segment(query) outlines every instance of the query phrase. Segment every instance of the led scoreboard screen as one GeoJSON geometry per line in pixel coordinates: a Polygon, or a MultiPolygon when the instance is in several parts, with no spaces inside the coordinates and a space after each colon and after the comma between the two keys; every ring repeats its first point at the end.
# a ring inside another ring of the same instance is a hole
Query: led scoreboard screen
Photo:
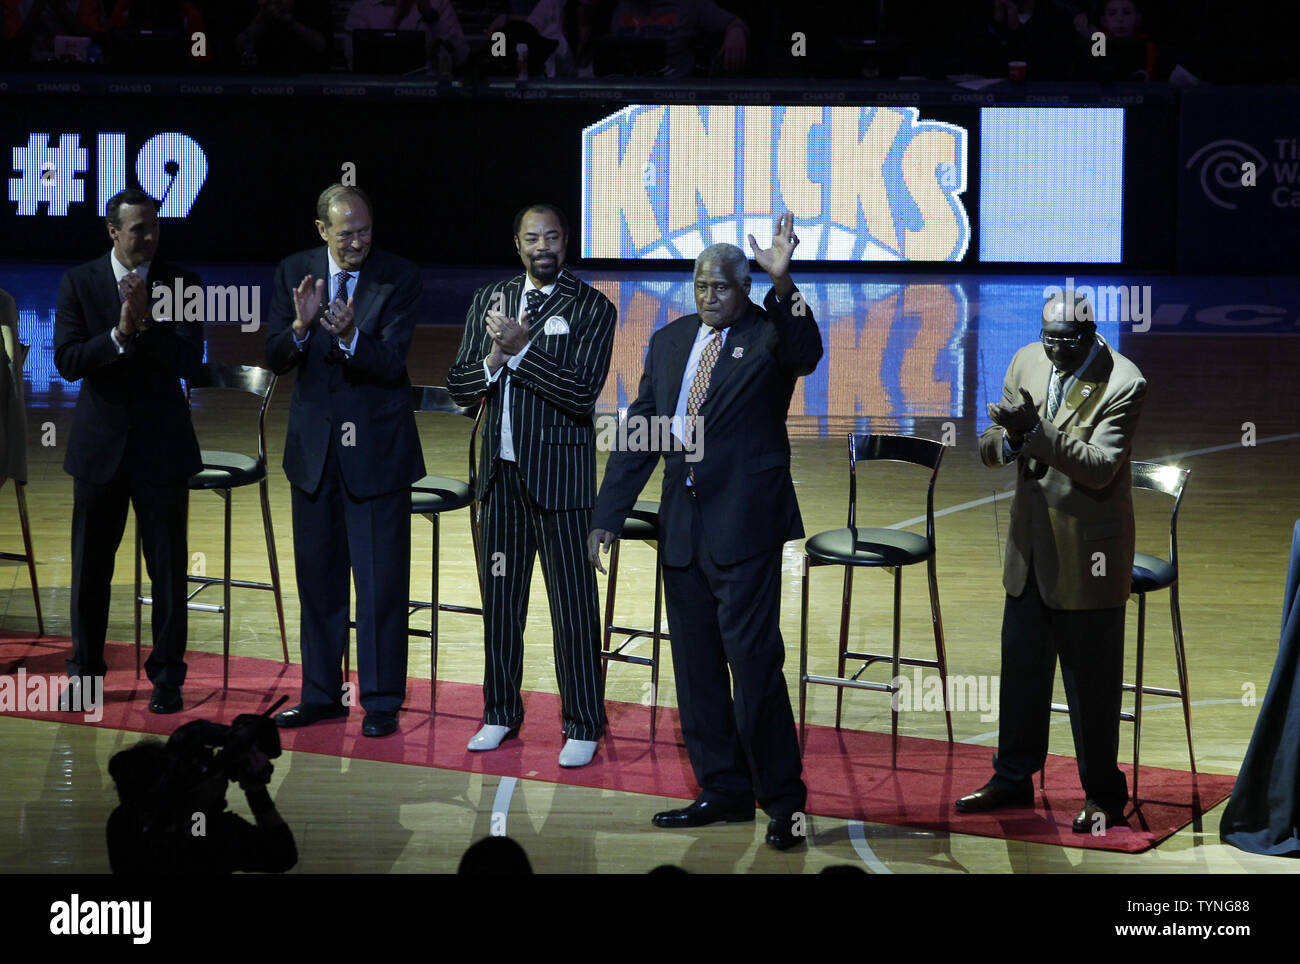
{"type": "Polygon", "coordinates": [[[929,117],[919,107],[698,105],[631,105],[585,128],[582,135],[582,256],[592,259],[692,259],[707,245],[724,240],[745,247],[749,233],[760,239],[780,211],[791,210],[802,245],[795,256],[804,260],[957,262],[966,258],[974,233],[970,212],[978,207],[978,261],[1118,263],[1122,257],[1124,185],[1124,108],[984,106],[973,128],[929,117]]]}

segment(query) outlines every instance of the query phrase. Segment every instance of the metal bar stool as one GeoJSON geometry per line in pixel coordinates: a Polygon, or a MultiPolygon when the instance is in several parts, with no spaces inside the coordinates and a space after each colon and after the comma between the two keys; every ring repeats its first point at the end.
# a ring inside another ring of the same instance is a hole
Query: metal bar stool
{"type": "MultiPolygon", "coordinates": [[[[1131,591],[1138,601],[1138,617],[1135,683],[1122,683],[1123,691],[1134,693],[1134,711],[1120,711],[1120,721],[1134,723],[1133,766],[1133,801],[1137,803],[1140,771],[1140,745],[1143,695],[1151,695],[1181,700],[1192,774],[1196,773],[1191,726],[1188,674],[1178,593],[1177,518],[1190,470],[1175,466],[1134,461],[1130,463],[1134,488],[1162,493],[1174,499],[1170,517],[1169,560],[1139,552],[1134,557],[1131,591]],[[1175,667],[1179,683],[1176,689],[1152,686],[1144,683],[1146,594],[1169,588],[1175,667]]],[[[1052,703],[1052,711],[1069,713],[1068,704],[1052,703]]],[[[1043,776],[1040,770],[1040,789],[1043,785],[1043,776]]]]}
{"type": "Polygon", "coordinates": [[[659,536],[658,521],[660,504],[652,501],[637,501],[625,522],[624,526],[610,553],[608,586],[606,597],[602,653],[602,676],[606,673],[608,662],[612,661],[647,666],[651,669],[650,742],[654,743],[657,723],[657,702],[661,641],[671,638],[662,628],[662,567],[658,546],[659,536]],[[653,543],[655,550],[655,580],[653,628],[647,629],[615,625],[614,615],[621,542],[630,539],[653,543]],[[624,652],[626,648],[636,638],[649,637],[652,641],[652,652],[649,658],[624,652]],[[611,650],[611,638],[614,634],[626,637],[620,645],[611,650]]]}
{"type": "MultiPolygon", "coordinates": [[[[252,589],[273,592],[285,665],[289,662],[280,577],[270,509],[265,440],[265,414],[277,380],[274,372],[258,367],[204,362],[188,385],[188,391],[223,390],[253,394],[261,399],[258,415],[258,448],[256,458],[241,453],[217,450],[201,450],[202,470],[188,480],[188,489],[213,491],[224,500],[224,557],[222,578],[190,574],[187,581],[198,586],[187,597],[187,610],[221,614],[223,618],[223,689],[227,688],[230,640],[231,588],[252,589]],[[255,484],[259,486],[262,516],[271,583],[231,579],[232,507],[233,489],[255,484]],[[223,586],[223,597],[220,606],[193,601],[204,589],[216,585],[223,586]]],[[[141,564],[141,535],[138,519],[135,528],[135,624],[136,674],[138,679],[141,669],[141,606],[153,604],[152,596],[142,595],[141,564]]]]}
{"type": "MultiPolygon", "coordinates": [[[[438,657],[438,612],[450,612],[482,616],[483,608],[441,602],[439,592],[440,540],[440,518],[442,513],[470,507],[471,536],[477,574],[480,570],[480,548],[477,503],[473,496],[476,479],[476,440],[485,408],[481,402],[477,410],[459,407],[443,386],[411,386],[412,410],[416,413],[443,413],[473,418],[469,443],[469,483],[447,477],[427,475],[411,485],[412,516],[423,516],[433,524],[430,601],[408,600],[408,637],[429,639],[431,656],[431,716],[436,710],[436,692],[438,657]],[[428,630],[409,627],[409,617],[417,612],[429,611],[431,623],[428,630]]],[[[350,673],[350,642],[344,653],[344,678],[350,673]]],[[[355,618],[351,618],[348,627],[356,629],[355,618]]],[[[482,594],[481,577],[476,577],[482,594]]]]}
{"type": "MultiPolygon", "coordinates": [[[[936,575],[933,492],[944,449],[941,443],[918,437],[849,433],[850,488],[847,528],[818,533],[806,541],[803,563],[801,605],[799,722],[801,744],[804,738],[807,688],[809,683],[837,686],[836,730],[841,724],[843,691],[845,687],[897,693],[900,664],[938,669],[942,686],[949,744],[953,741],[944,641],[936,575]],[[856,463],[877,460],[909,463],[931,469],[926,500],[926,536],[899,529],[859,528],[856,523],[856,463]],[[853,575],[859,566],[892,569],[894,584],[892,654],[859,653],[847,650],[853,575]],[[810,674],[807,669],[809,576],[811,567],[837,564],[845,569],[838,652],[838,676],[830,677],[810,674]],[[934,660],[900,656],[901,578],[903,567],[926,562],[936,655],[934,660]],[[872,663],[889,659],[893,671],[889,684],[859,678],[872,663]],[[864,660],[863,665],[850,677],[844,677],[847,659],[864,660]]],[[[898,736],[898,706],[891,698],[892,766],[896,768],[898,736]]]]}

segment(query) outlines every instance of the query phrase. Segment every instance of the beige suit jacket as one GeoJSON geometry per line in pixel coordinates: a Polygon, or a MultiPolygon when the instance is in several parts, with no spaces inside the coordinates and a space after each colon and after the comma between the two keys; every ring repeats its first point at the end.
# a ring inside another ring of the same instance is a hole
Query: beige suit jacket
{"type": "MultiPolygon", "coordinates": [[[[1047,388],[1052,367],[1039,342],[1023,347],[1013,358],[1005,378],[1003,396],[1007,404],[1020,405],[1022,386],[1038,401],[1041,425],[1027,437],[1014,460],[1017,476],[1003,575],[1005,590],[1014,597],[1023,593],[1031,563],[1043,601],[1051,608],[1074,610],[1121,606],[1128,600],[1135,547],[1135,533],[1131,494],[1130,452],[1147,386],[1137,366],[1103,342],[1097,356],[1071,387],[1051,422],[1045,418],[1047,388]]],[[[990,467],[1008,464],[1003,450],[1004,429],[994,424],[980,438],[981,459],[990,467]]]]}

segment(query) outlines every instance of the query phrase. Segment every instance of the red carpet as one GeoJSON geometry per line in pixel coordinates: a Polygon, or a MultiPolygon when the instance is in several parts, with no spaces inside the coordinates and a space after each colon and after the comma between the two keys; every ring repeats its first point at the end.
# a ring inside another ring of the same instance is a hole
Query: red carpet
{"type": "MultiPolygon", "coordinates": [[[[889,734],[809,727],[804,759],[810,814],[1049,844],[1139,852],[1154,846],[1230,795],[1235,777],[1143,767],[1141,786],[1144,799],[1139,813],[1129,810],[1129,828],[1112,828],[1103,836],[1073,834],[1069,824],[1084,802],[1073,757],[1048,757],[1045,794],[1038,794],[1036,807],[982,815],[960,815],[952,810],[953,799],[982,785],[991,774],[992,747],[904,737],[900,742],[897,771],[889,768],[889,734]]],[[[287,749],[689,799],[698,792],[673,709],[661,708],[656,744],[648,743],[649,708],[634,704],[607,702],[609,729],[593,764],[578,770],[561,769],[555,761],[562,742],[558,696],[535,692],[524,694],[528,720],[520,738],[491,753],[471,754],[464,747],[481,722],[481,688],[475,684],[438,683],[438,715],[429,717],[429,681],[412,679],[398,735],[370,740],[360,735],[363,713],[358,706],[348,719],[280,733],[287,749]]],[[[187,720],[201,717],[227,723],[241,712],[261,712],[283,694],[298,702],[299,664],[232,656],[229,691],[221,693],[221,657],[203,652],[190,652],[184,712],[170,717],[147,713],[151,684],[134,678],[134,656],[130,644],[108,644],[110,670],[100,726],[165,735],[187,720]]],[[[28,676],[62,674],[71,642],[64,637],[41,637],[0,632],[0,674],[12,676],[22,667],[28,676]]],[[[5,703],[6,715],[84,724],[82,715],[12,709],[5,703]]],[[[15,682],[4,681],[12,698],[15,682]]]]}

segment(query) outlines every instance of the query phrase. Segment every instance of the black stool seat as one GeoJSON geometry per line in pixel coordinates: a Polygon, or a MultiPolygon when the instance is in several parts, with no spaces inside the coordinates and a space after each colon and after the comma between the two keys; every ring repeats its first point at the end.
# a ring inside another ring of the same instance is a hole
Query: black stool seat
{"type": "Polygon", "coordinates": [[[469,505],[472,500],[471,490],[465,482],[450,478],[429,475],[424,477],[412,485],[412,514],[439,513],[458,509],[469,505]]]}
{"type": "Polygon", "coordinates": [[[253,457],[239,453],[219,450],[202,450],[200,454],[204,469],[189,478],[188,487],[193,490],[228,489],[253,484],[266,477],[266,465],[253,457]]]}
{"type": "Polygon", "coordinates": [[[859,566],[900,566],[918,563],[930,558],[932,551],[926,537],[905,530],[874,528],[843,528],[819,533],[806,541],[805,552],[816,563],[859,566]]]}
{"type": "Polygon", "coordinates": [[[1131,590],[1135,593],[1143,593],[1168,588],[1177,581],[1177,570],[1171,563],[1161,558],[1137,552],[1134,559],[1131,590]]]}
{"type": "Polygon", "coordinates": [[[658,531],[659,503],[650,501],[637,501],[625,521],[620,538],[647,541],[658,541],[658,531]]]}

